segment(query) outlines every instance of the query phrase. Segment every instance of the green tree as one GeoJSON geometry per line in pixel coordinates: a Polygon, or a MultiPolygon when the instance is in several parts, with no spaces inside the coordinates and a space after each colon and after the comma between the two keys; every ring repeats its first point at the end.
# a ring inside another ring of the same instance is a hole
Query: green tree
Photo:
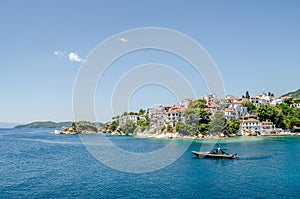
{"type": "Polygon", "coordinates": [[[284,103],[288,104],[286,105],[291,105],[293,102],[293,98],[291,96],[290,98],[284,99],[284,103]]]}
{"type": "Polygon", "coordinates": [[[277,115],[276,121],[277,119],[277,123],[280,125],[276,124],[276,127],[285,128],[291,128],[294,126],[292,125],[297,125],[297,121],[300,120],[300,109],[296,108],[289,108],[291,107],[287,104],[283,103],[276,106],[276,107],[282,114],[279,113],[279,118],[277,115]]]}
{"type": "Polygon", "coordinates": [[[249,99],[250,99],[250,96],[248,91],[246,91],[246,96],[245,97],[249,99]]]}
{"type": "Polygon", "coordinates": [[[199,123],[200,116],[201,117],[202,117],[206,115],[209,115],[207,111],[203,109],[206,107],[206,101],[201,99],[197,99],[199,100],[192,101],[189,105],[187,109],[184,113],[183,115],[186,119],[186,122],[190,124],[195,123],[199,123]]]}
{"type": "Polygon", "coordinates": [[[139,130],[144,131],[148,126],[149,128],[150,123],[150,119],[147,115],[146,118],[146,120],[140,120],[138,116],[137,125],[139,128],[139,130]]]}
{"type": "Polygon", "coordinates": [[[204,135],[206,135],[208,133],[209,125],[210,124],[203,123],[199,125],[198,128],[198,132],[204,135]]]}
{"type": "Polygon", "coordinates": [[[225,113],[224,115],[223,111],[219,111],[215,112],[210,123],[208,131],[210,132],[208,133],[217,133],[222,132],[223,129],[225,125],[226,120],[225,113]]]}
{"type": "Polygon", "coordinates": [[[125,122],[126,123],[122,125],[121,128],[122,130],[126,135],[134,133],[135,128],[137,127],[135,123],[129,120],[125,122]]]}
{"type": "Polygon", "coordinates": [[[111,128],[112,131],[114,131],[118,128],[119,124],[119,121],[118,120],[114,120],[112,123],[111,128]]]}
{"type": "Polygon", "coordinates": [[[175,128],[176,132],[179,132],[180,126],[184,123],[182,121],[178,121],[176,124],[175,128]]]}
{"type": "Polygon", "coordinates": [[[284,121],[284,117],[283,112],[280,108],[268,105],[260,105],[262,106],[258,107],[257,112],[258,119],[261,121],[265,121],[269,120],[273,122],[274,123],[276,127],[282,128],[286,128],[286,124],[284,121]]]}
{"type": "Polygon", "coordinates": [[[291,108],[290,111],[290,116],[295,117],[299,119],[300,119],[300,109],[298,108],[291,108]]]}
{"type": "Polygon", "coordinates": [[[145,114],[146,110],[145,110],[141,108],[138,113],[138,115],[142,115],[145,114]]]}
{"type": "Polygon", "coordinates": [[[291,130],[294,126],[300,126],[300,119],[296,118],[297,117],[293,117],[289,120],[289,124],[288,125],[291,130]]]}
{"type": "Polygon", "coordinates": [[[275,121],[276,111],[275,107],[274,107],[267,105],[262,105],[258,107],[257,112],[258,119],[261,121],[271,120],[273,122],[275,121]]]}
{"type": "Polygon", "coordinates": [[[184,117],[186,118],[186,122],[189,124],[190,124],[194,123],[199,124],[199,120],[204,117],[209,115],[209,114],[206,110],[197,108],[188,108],[184,113],[184,117]]]}
{"type": "Polygon", "coordinates": [[[195,123],[190,125],[191,124],[187,124],[183,122],[178,122],[176,126],[176,128],[175,126],[177,132],[183,135],[197,135],[198,133],[197,129],[197,125],[195,123]]]}
{"type": "Polygon", "coordinates": [[[224,134],[235,134],[239,131],[240,125],[240,123],[239,122],[234,120],[229,120],[231,121],[226,122],[225,126],[223,130],[224,134]]]}
{"type": "Polygon", "coordinates": [[[188,108],[197,108],[202,109],[206,107],[206,100],[200,99],[192,101],[189,105],[188,108]]]}
{"type": "Polygon", "coordinates": [[[184,135],[198,135],[199,133],[206,134],[209,125],[206,123],[210,122],[203,118],[208,118],[209,113],[205,110],[204,109],[206,106],[206,101],[201,99],[199,99],[190,103],[187,109],[184,113],[185,122],[177,122],[176,127],[175,127],[177,132],[184,135]]]}
{"type": "Polygon", "coordinates": [[[172,127],[169,123],[167,126],[167,132],[171,132],[172,128],[172,127]]]}
{"type": "Polygon", "coordinates": [[[243,105],[246,107],[247,107],[247,111],[250,113],[255,113],[257,108],[256,107],[252,102],[247,102],[243,105]]]}
{"type": "Polygon", "coordinates": [[[191,125],[191,124],[196,123],[198,126],[200,118],[204,118],[202,117],[207,116],[210,114],[204,109],[206,106],[206,101],[201,99],[199,99],[190,103],[186,111],[185,111],[183,116],[184,116],[186,120],[186,124],[187,123],[191,125]]]}
{"type": "Polygon", "coordinates": [[[76,123],[74,122],[72,122],[71,127],[76,130],[76,123]]]}
{"type": "Polygon", "coordinates": [[[161,132],[165,131],[166,127],[164,124],[161,129],[161,132]]]}
{"type": "Polygon", "coordinates": [[[289,106],[290,105],[288,105],[284,103],[280,104],[279,104],[276,106],[277,108],[282,110],[283,114],[287,116],[290,115],[290,114],[292,110],[289,106]]]}
{"type": "Polygon", "coordinates": [[[276,107],[275,106],[276,114],[274,119],[274,123],[277,128],[281,128],[285,129],[287,126],[285,120],[284,115],[281,109],[280,109],[276,107]]]}

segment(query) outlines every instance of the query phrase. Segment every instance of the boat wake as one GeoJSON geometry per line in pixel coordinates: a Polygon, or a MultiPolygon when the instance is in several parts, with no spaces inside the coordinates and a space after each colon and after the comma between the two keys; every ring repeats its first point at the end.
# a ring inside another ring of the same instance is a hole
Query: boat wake
{"type": "Polygon", "coordinates": [[[257,160],[268,159],[272,157],[272,155],[268,154],[261,154],[263,155],[259,155],[245,156],[239,156],[238,159],[241,160],[257,160]]]}
{"type": "Polygon", "coordinates": [[[24,139],[18,139],[20,140],[29,141],[38,142],[50,144],[54,144],[69,145],[82,145],[82,143],[80,142],[74,142],[60,141],[56,141],[41,139],[28,139],[22,138],[24,139]]]}

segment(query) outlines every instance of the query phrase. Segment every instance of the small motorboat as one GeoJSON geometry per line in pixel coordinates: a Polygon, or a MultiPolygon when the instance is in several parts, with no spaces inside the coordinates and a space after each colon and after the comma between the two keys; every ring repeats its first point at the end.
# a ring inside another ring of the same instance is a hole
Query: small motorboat
{"type": "Polygon", "coordinates": [[[239,156],[236,154],[230,154],[225,152],[226,149],[221,149],[220,147],[218,148],[213,150],[209,152],[204,152],[192,151],[192,152],[196,157],[203,158],[220,158],[231,159],[235,159],[239,156]]]}

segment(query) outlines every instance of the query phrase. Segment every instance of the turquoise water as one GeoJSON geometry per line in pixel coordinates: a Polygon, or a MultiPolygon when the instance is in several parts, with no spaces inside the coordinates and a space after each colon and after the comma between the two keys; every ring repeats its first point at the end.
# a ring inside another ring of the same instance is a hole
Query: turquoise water
{"type": "MultiPolygon", "coordinates": [[[[155,172],[140,174],[126,173],[114,170],[97,161],[85,148],[77,135],[57,135],[47,134],[51,129],[0,129],[0,198],[108,198],[300,198],[300,137],[256,138],[249,139],[237,138],[221,140],[219,144],[233,152],[237,152],[240,157],[236,160],[195,159],[190,151],[199,149],[203,141],[194,141],[186,153],[175,162],[167,167],[155,172]]],[[[164,146],[169,141],[159,140],[136,139],[131,137],[111,137],[110,139],[120,147],[129,151],[142,152],[149,150],[156,150],[164,146]]],[[[124,161],[124,165],[130,163],[124,161]]],[[[184,142],[183,139],[177,142],[184,142]]]]}

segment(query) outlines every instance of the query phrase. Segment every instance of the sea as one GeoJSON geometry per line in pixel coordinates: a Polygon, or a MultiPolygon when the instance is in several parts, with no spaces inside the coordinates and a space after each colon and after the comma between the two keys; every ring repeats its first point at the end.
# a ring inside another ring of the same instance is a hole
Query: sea
{"type": "MultiPolygon", "coordinates": [[[[0,198],[300,198],[300,136],[288,137],[244,137],[221,139],[215,145],[227,148],[229,152],[238,153],[239,157],[235,160],[227,159],[202,159],[194,157],[191,151],[200,149],[203,144],[204,140],[193,140],[187,149],[177,160],[165,167],[154,171],[143,173],[125,172],[110,167],[98,160],[90,153],[82,142],[79,135],[60,135],[48,134],[54,129],[10,129],[0,129],[0,198]]],[[[154,139],[142,139],[128,136],[122,137],[108,136],[110,141],[124,150],[139,152],[137,148],[144,148],[140,152],[146,155],[145,150],[159,150],[167,145],[170,140],[154,139]]],[[[191,141],[180,139],[172,142],[184,143],[191,141]]],[[[129,164],[134,167],[134,163],[124,161],[124,167],[129,164]]],[[[108,154],[108,158],[119,158],[114,154],[108,154]]]]}

